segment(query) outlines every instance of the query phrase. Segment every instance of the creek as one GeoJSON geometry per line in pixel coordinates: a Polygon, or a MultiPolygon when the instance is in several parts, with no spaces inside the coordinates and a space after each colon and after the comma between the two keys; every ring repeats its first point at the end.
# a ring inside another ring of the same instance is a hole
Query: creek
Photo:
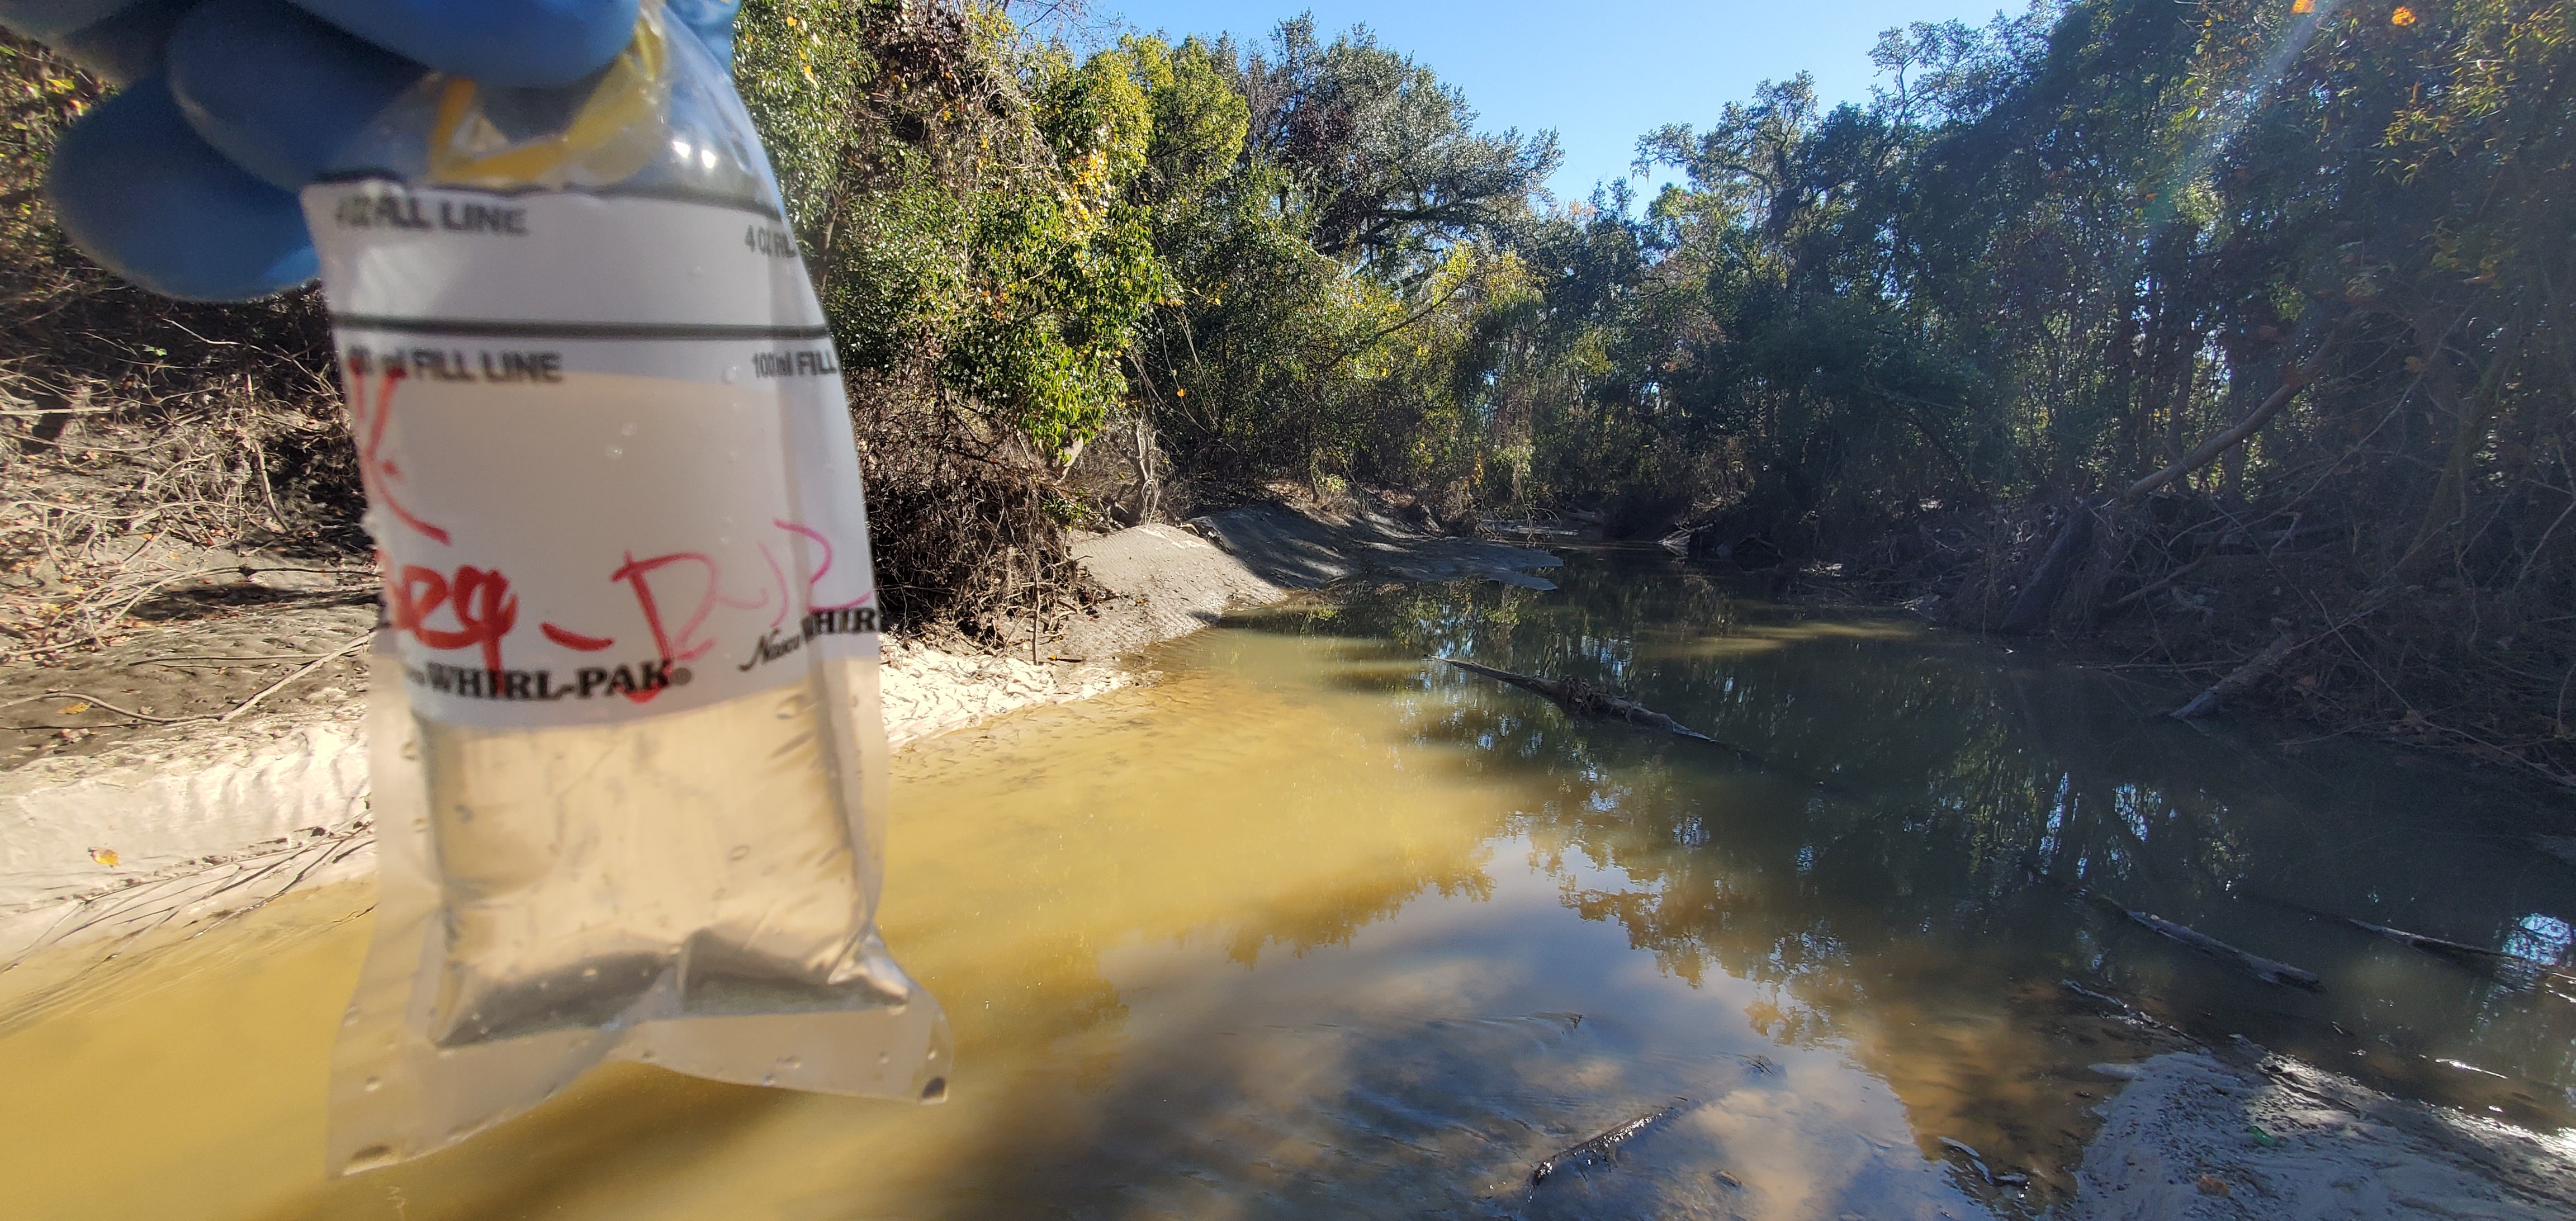
{"type": "Polygon", "coordinates": [[[884,928],[890,945],[955,1020],[959,1060],[949,1103],[928,1110],[709,1083],[631,1065],[602,1069],[542,1109],[444,1154],[346,1180],[325,1180],[320,1147],[330,1038],[365,948],[367,885],[302,893],[211,929],[0,979],[0,1212],[33,1218],[618,1218],[1516,1216],[1976,1217],[2030,1215],[2063,1197],[2112,1081],[2087,1067],[2178,1046],[2176,1036],[2113,1017],[2060,982],[2122,997],[2206,1042],[2239,1036],[2395,1092],[2547,1129],[2576,1115],[2576,988],[2541,970],[2569,961],[2576,870],[2531,848],[2543,796],[2393,748],[2243,720],[2197,729],[2158,717],[2188,691],[1886,616],[1764,604],[1655,553],[1577,550],[1549,592],[1492,584],[1386,587],[1241,617],[1147,654],[1153,682],[929,740],[898,755],[884,928]],[[1591,682],[1760,756],[1759,760],[1629,724],[1577,720],[1529,692],[1422,661],[1430,654],[1591,682]],[[2322,994],[2268,986],[2072,896],[2077,885],[2323,977],[2322,994]],[[2474,970],[2304,915],[2275,899],[2505,951],[2518,961],[2474,970]],[[1679,1104],[1621,1145],[1617,1163],[1529,1182],[1533,1163],[1611,1127],[1679,1104]],[[1947,1141],[2031,1182],[1998,1188],[1947,1141]]]}

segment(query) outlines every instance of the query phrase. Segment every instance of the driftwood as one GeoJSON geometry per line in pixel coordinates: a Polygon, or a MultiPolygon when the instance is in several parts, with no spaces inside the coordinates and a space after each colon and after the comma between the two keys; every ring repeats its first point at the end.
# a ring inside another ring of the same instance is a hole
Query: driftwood
{"type": "Polygon", "coordinates": [[[1774,762],[1758,752],[1713,737],[1689,727],[1667,715],[1609,694],[1576,678],[1544,679],[1450,658],[1430,658],[1450,666],[1522,688],[1547,697],[1577,715],[1619,720],[1710,744],[1733,754],[1756,766],[1833,793],[1848,792],[1841,787],[1774,762]]]}
{"type": "Polygon", "coordinates": [[[2090,989],[2070,979],[2060,981],[2060,987],[2077,997],[2110,1007],[2129,1023],[2152,1028],[2164,1028],[2164,1024],[2137,1007],[2116,996],[2090,989]]]}
{"type": "Polygon", "coordinates": [[[2175,720],[2192,720],[2207,715],[2227,700],[2243,692],[2268,675],[2307,641],[2297,633],[2283,633],[2253,657],[2187,703],[2169,714],[2175,720]]]}
{"type": "Polygon", "coordinates": [[[1530,690],[1554,700],[1577,714],[1606,719],[1621,720],[1712,744],[1746,755],[1751,753],[1690,728],[1666,715],[1614,696],[1572,677],[1552,680],[1528,676],[1451,658],[1434,658],[1445,664],[1530,690]]]}
{"type": "Polygon", "coordinates": [[[2026,1187],[2029,1181],[2029,1175],[2016,1172],[1997,1172],[1989,1164],[1986,1158],[1973,1147],[1962,1141],[1944,1136],[1936,1139],[1945,1150],[1962,1156],[1984,1181],[1993,1186],[2017,1188],[2026,1187]]]}
{"type": "Polygon", "coordinates": [[[2543,975],[2569,980],[2576,978],[2507,952],[2463,943],[2386,926],[2272,897],[2257,895],[2258,900],[2351,928],[2465,965],[2490,966],[2513,964],[2534,970],[2543,975]]]}
{"type": "Polygon", "coordinates": [[[2112,900],[2088,890],[2077,889],[2075,893],[2082,898],[2100,905],[2157,934],[2210,956],[2237,966],[2264,982],[2278,986],[2292,986],[2315,992],[2324,991],[2317,975],[2291,965],[2260,957],[2153,914],[2126,908],[2112,900]]]}
{"type": "Polygon", "coordinates": [[[2112,601],[2101,614],[2105,617],[2118,612],[2174,587],[2188,577],[2206,567],[2212,557],[2204,556],[2188,563],[2166,576],[2112,601]]]}
{"type": "Polygon", "coordinates": [[[1532,1170],[1528,1183],[1532,1191],[1555,1174],[1611,1163],[1615,1158],[1618,1146],[1658,1123],[1678,1113],[1689,1103],[1689,1099],[1676,1099],[1673,1103],[1650,1113],[1626,1121],[1537,1163],[1532,1170]]]}
{"type": "MultiPolygon", "coordinates": [[[[2110,505],[2098,500],[2081,501],[2061,528],[2034,575],[2007,614],[1999,630],[2008,633],[2032,631],[2041,624],[2061,594],[2090,541],[2098,511],[2129,506],[2202,467],[2246,440],[2282,411],[2295,396],[2316,377],[2343,330],[2339,325],[2306,364],[2286,372],[2281,383],[2239,423],[2213,436],[2167,466],[2130,484],[2110,505]]],[[[2300,330],[2305,333],[2315,325],[2313,316],[2301,319],[2300,330]]]]}
{"type": "Polygon", "coordinates": [[[2286,631],[2253,657],[2189,703],[2168,715],[2186,721],[2202,716],[2267,676],[2292,654],[2314,642],[2330,637],[2376,612],[2396,597],[2404,589],[2392,575],[2383,576],[2364,594],[2358,606],[2337,623],[2308,636],[2286,631]]]}

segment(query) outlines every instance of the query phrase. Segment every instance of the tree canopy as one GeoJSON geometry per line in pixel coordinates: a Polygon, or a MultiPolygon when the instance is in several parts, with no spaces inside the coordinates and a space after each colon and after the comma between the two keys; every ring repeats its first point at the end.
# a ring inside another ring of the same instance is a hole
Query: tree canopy
{"type": "MultiPolygon", "coordinates": [[[[1941,596],[1989,608],[2013,597],[2060,523],[2086,513],[2106,522],[2060,623],[2144,608],[2152,649],[2183,667],[2232,665],[2278,628],[2343,649],[2295,688],[2347,716],[2506,753],[2576,759],[2569,675],[2576,672],[2576,365],[2563,305],[2576,276],[2576,2],[2547,0],[2047,0],[1982,26],[1918,23],[1880,36],[1869,97],[1830,106],[1803,75],[1640,135],[1635,164],[1659,189],[1612,180],[1581,201],[1550,196],[1556,137],[1492,129],[1432,65],[1298,16],[1256,40],[1132,35],[1078,52],[969,0],[747,0],[736,77],[769,148],[862,414],[874,505],[891,606],[969,581],[974,553],[1062,554],[1031,515],[1101,524],[1070,472],[1105,437],[1143,468],[1167,458],[1213,503],[1291,484],[1409,488],[1440,518],[1593,509],[1631,535],[1720,523],[1818,571],[1868,554],[1893,593],[1932,555],[1980,583],[1941,596]]],[[[164,308],[116,295],[44,231],[24,183],[6,237],[22,328],[78,343],[164,308]],[[69,326],[75,297],[128,321],[69,326]]],[[[9,63],[28,96],[11,139],[37,151],[95,89],[16,42],[9,63]]],[[[248,356],[186,327],[152,329],[150,383],[248,356]]],[[[319,315],[291,301],[235,313],[237,335],[264,328],[318,351],[319,315]]]]}
{"type": "MultiPolygon", "coordinates": [[[[1582,506],[1642,532],[1730,513],[1817,557],[1945,507],[2046,503],[2154,486],[2207,507],[2214,539],[2341,537],[2341,568],[2309,572],[2258,615],[2313,619],[2338,597],[2377,609],[2403,588],[2453,589],[2466,602],[2431,618],[2520,622],[2576,599],[2571,362],[2561,298],[2576,277],[2576,8],[2562,0],[2049,0],[1984,26],[1921,23],[1882,35],[1869,99],[1827,107],[1804,75],[1641,135],[1638,171],[1676,178],[1648,199],[1613,181],[1582,202],[1549,198],[1555,137],[1486,130],[1461,92],[1358,28],[1327,39],[1300,16],[1258,44],[1132,37],[1079,59],[982,10],[940,10],[964,37],[951,61],[911,66],[902,7],[756,0],[742,70],[779,148],[840,150],[782,162],[852,358],[877,368],[913,367],[1058,458],[1120,419],[1150,426],[1201,477],[1415,487],[1447,513],[1582,506]],[[846,41],[794,36],[838,22],[877,30],[846,41]]],[[[2526,623],[2517,639],[2558,641],[2511,671],[2525,719],[2480,730],[2519,741],[2570,736],[2560,691],[2576,645],[2526,623]]],[[[2427,691],[2372,697],[2411,717],[2427,691]]],[[[2392,648],[2436,649],[2427,628],[2392,648]]]]}

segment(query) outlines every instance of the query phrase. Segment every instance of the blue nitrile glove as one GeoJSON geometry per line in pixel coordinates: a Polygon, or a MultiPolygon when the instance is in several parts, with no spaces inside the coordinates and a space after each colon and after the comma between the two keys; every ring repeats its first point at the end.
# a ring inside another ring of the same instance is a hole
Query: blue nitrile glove
{"type": "MultiPolygon", "coordinates": [[[[47,188],[65,232],[89,257],[130,280],[171,296],[208,300],[254,299],[311,280],[318,262],[294,194],[382,109],[428,70],[446,71],[502,86],[551,86],[571,83],[606,64],[629,42],[639,0],[15,0],[0,0],[0,24],[48,44],[124,88],[85,113],[55,148],[47,188]]],[[[736,0],[666,0],[665,9],[729,64],[736,0]]]]}

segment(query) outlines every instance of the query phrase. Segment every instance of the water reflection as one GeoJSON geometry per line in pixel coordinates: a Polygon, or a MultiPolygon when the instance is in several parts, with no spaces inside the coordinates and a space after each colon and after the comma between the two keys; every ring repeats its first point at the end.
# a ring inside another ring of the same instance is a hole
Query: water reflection
{"type": "Polygon", "coordinates": [[[618,1070],[466,1147],[354,1181],[320,1180],[320,1102],[329,1033],[363,944],[362,892],[285,905],[127,973],[148,980],[1,1033],[1,1176],[33,1216],[389,1218],[1594,1216],[1964,1218],[2042,1209],[2063,1191],[2107,1083],[2084,1066],[2152,1053],[2163,1038],[2071,1001],[2059,979],[2134,995],[2210,1035],[2239,1033],[2400,1088],[2544,1122],[2565,1112],[2575,1008],[2541,970],[2472,972],[2253,900],[2256,893],[2500,948],[2541,967],[2566,957],[2576,876],[2519,848],[2523,799],[2358,749],[2281,753],[2156,721],[2172,694],[1866,616],[1809,615],[1735,599],[1719,584],[1651,558],[1577,555],[1552,594],[1489,586],[1391,589],[1265,616],[1168,647],[1159,684],[937,740],[899,759],[887,937],[955,1016],[961,1070],[947,1107],[921,1111],[618,1070]],[[1431,653],[1598,682],[1761,755],[1764,762],[1627,726],[1576,722],[1528,693],[1421,663],[1431,653]],[[2081,883],[2327,977],[2323,997],[2267,989],[2078,903],[2048,880],[2081,883]],[[1527,1187],[1532,1161],[1680,1098],[1689,1104],[1627,1145],[1617,1167],[1527,1187]],[[2000,1190],[1946,1140],[2033,1182],[2000,1190]]]}
{"type": "Polygon", "coordinates": [[[2063,976],[2137,995],[2206,1036],[2244,1035],[2403,1092],[2553,1127],[2570,1116],[2576,1005],[2541,971],[2475,971],[2305,916],[2273,899],[2493,947],[2543,965],[2566,963],[2576,875],[2526,850],[2538,798],[2362,744],[2328,744],[2294,756],[2263,746],[2264,728],[2199,732],[2156,716],[2178,693],[1887,619],[1818,615],[1733,600],[1721,585],[1656,557],[1597,557],[1568,566],[1555,596],[1494,587],[1452,592],[1388,590],[1327,615],[1275,617],[1267,629],[1381,638],[1388,658],[1452,654],[1523,672],[1584,677],[1773,760],[1768,772],[1707,748],[1618,725],[1578,723],[1529,694],[1439,669],[1403,671],[1426,698],[1412,732],[1466,750],[1483,772],[1528,774],[1555,792],[1510,824],[1556,859],[1569,852],[1612,872],[1613,885],[1568,890],[1567,903],[1589,918],[1614,920],[1676,976],[1696,981],[1713,970],[1782,987],[1777,1038],[1847,1039],[1895,1005],[1927,1005],[1963,1020],[1997,1015],[2006,992],[2063,976]],[[2267,988],[2073,900],[2078,884],[2326,976],[2323,998],[2267,988]]]}

